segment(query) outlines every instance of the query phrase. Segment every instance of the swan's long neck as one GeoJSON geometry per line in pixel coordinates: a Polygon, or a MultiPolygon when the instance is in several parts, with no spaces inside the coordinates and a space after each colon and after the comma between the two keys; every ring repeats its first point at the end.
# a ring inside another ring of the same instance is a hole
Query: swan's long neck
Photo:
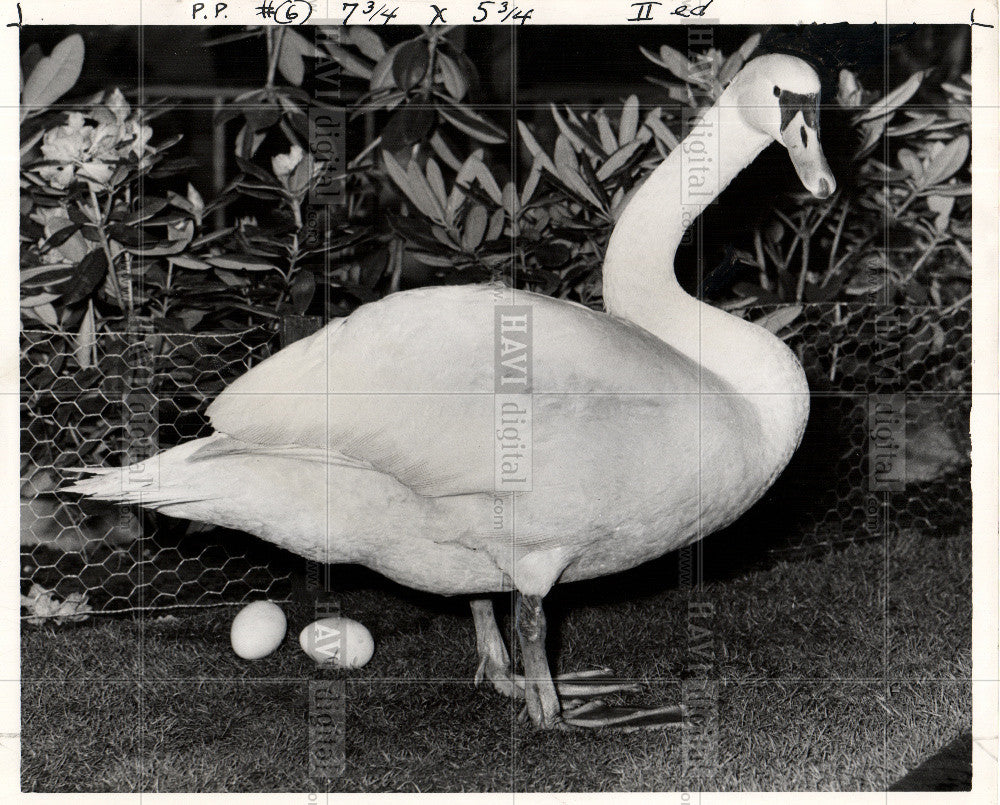
{"type": "Polygon", "coordinates": [[[694,127],[689,135],[648,178],[621,214],[610,239],[603,270],[605,304],[607,311],[636,323],[722,379],[755,404],[760,413],[767,449],[775,449],[774,461],[783,464],[797,446],[808,410],[808,392],[801,366],[787,347],[769,332],[697,300],[683,291],[674,274],[675,252],[685,232],[703,210],[772,140],[746,123],[741,116],[733,93],[728,90],[694,127]]]}

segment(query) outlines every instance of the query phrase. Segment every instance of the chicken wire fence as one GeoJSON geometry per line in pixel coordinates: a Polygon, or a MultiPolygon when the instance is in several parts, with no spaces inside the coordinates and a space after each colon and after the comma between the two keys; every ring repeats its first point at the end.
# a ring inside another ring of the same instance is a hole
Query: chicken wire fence
{"type": "MultiPolygon", "coordinates": [[[[210,432],[204,409],[227,384],[274,351],[277,339],[269,330],[255,329],[219,335],[161,334],[101,335],[81,353],[72,335],[24,331],[21,340],[21,585],[28,618],[74,618],[88,609],[113,612],[238,603],[263,596],[282,601],[289,596],[295,565],[288,555],[256,538],[60,493],[70,467],[119,466],[210,432]]],[[[811,554],[861,540],[878,539],[900,528],[947,533],[971,522],[969,413],[971,406],[971,312],[968,305],[945,310],[840,303],[804,306],[790,323],[788,308],[747,308],[738,313],[751,320],[783,318],[781,334],[805,367],[812,393],[811,417],[802,444],[785,473],[762,500],[733,526],[765,544],[763,553],[785,557],[811,554]],[[872,400],[889,399],[906,429],[895,428],[895,485],[873,484],[872,400]]]]}

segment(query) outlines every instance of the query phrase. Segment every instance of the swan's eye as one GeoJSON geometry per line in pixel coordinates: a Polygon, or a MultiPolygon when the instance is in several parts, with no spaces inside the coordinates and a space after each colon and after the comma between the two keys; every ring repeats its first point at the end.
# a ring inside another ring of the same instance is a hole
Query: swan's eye
{"type": "Polygon", "coordinates": [[[781,93],[780,89],[776,84],[773,89],[773,93],[775,97],[779,97],[781,93]]]}
{"type": "Polygon", "coordinates": [[[808,141],[806,128],[803,125],[800,129],[801,138],[803,146],[808,146],[808,141]]]}

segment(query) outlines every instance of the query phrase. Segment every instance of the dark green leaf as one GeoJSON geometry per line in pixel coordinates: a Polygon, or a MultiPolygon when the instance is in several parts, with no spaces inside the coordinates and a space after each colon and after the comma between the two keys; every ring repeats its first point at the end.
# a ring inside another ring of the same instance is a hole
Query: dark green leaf
{"type": "Polygon", "coordinates": [[[421,82],[426,74],[429,64],[429,55],[426,43],[422,40],[414,40],[404,44],[395,55],[392,66],[392,72],[396,85],[407,92],[421,82]]]}
{"type": "Polygon", "coordinates": [[[170,211],[165,214],[143,222],[143,226],[167,226],[176,224],[190,220],[190,216],[180,211],[170,211]]]}
{"type": "Polygon", "coordinates": [[[233,105],[228,107],[225,107],[215,114],[213,118],[213,125],[216,127],[223,126],[240,116],[241,110],[233,105]]]}
{"type": "Polygon", "coordinates": [[[20,232],[22,237],[32,241],[37,241],[45,236],[44,227],[26,215],[20,215],[20,232]]]}
{"type": "Polygon", "coordinates": [[[442,81],[448,93],[454,100],[459,101],[464,97],[468,90],[468,81],[455,61],[439,50],[436,58],[442,81]]]}
{"type": "Polygon", "coordinates": [[[77,224],[72,224],[59,230],[49,237],[43,244],[41,248],[43,252],[56,248],[66,242],[79,228],[77,224]]]}
{"type": "Polygon", "coordinates": [[[276,190],[272,192],[268,192],[253,190],[244,186],[241,190],[243,194],[255,198],[273,201],[282,198],[281,193],[276,190]]]}
{"type": "Polygon", "coordinates": [[[271,106],[265,106],[245,110],[244,115],[248,129],[255,133],[269,128],[277,123],[281,116],[281,112],[278,108],[271,106]]]}
{"type": "Polygon", "coordinates": [[[177,134],[157,143],[156,148],[159,152],[165,150],[175,145],[184,139],[184,134],[177,134]]]}
{"type": "Polygon", "coordinates": [[[610,210],[611,202],[602,183],[595,174],[588,156],[584,153],[579,160],[581,171],[589,187],[597,195],[605,210],[610,210]]]}
{"type": "Polygon", "coordinates": [[[293,284],[290,293],[293,307],[296,313],[303,314],[308,308],[311,303],[315,293],[316,285],[314,274],[308,270],[304,270],[297,278],[293,284]]]}
{"type": "Polygon", "coordinates": [[[236,160],[238,165],[243,172],[253,176],[268,185],[277,186],[275,177],[262,168],[251,161],[237,155],[236,160]]]}
{"type": "Polygon", "coordinates": [[[261,261],[248,259],[244,256],[236,254],[227,255],[208,256],[204,258],[210,263],[221,268],[236,270],[263,271],[277,270],[275,265],[261,261]]]}
{"type": "Polygon", "coordinates": [[[44,54],[39,44],[34,43],[25,50],[21,56],[21,69],[23,75],[30,75],[41,60],[44,54]]]}
{"type": "Polygon", "coordinates": [[[301,85],[304,78],[305,68],[303,56],[312,56],[315,49],[300,35],[290,28],[285,31],[280,43],[278,69],[284,77],[290,83],[297,86],[301,85]]]}
{"type": "Polygon", "coordinates": [[[488,215],[486,210],[481,204],[476,204],[469,210],[464,223],[464,230],[462,234],[462,246],[467,251],[474,251],[483,240],[488,222],[488,215]]]}
{"type": "Polygon", "coordinates": [[[382,142],[383,148],[391,153],[407,147],[421,140],[431,129],[435,120],[434,110],[424,107],[414,107],[408,106],[396,111],[392,116],[382,133],[382,142]]]}
{"type": "Polygon", "coordinates": [[[931,160],[923,180],[927,186],[932,186],[946,180],[960,169],[968,158],[970,147],[970,141],[968,135],[961,135],[944,146],[931,160]]]}
{"type": "Polygon", "coordinates": [[[200,163],[194,158],[181,158],[163,161],[154,169],[149,174],[151,178],[164,178],[200,167],[200,163]]]}
{"type": "Polygon", "coordinates": [[[439,106],[439,111],[444,118],[455,127],[477,140],[489,144],[501,144],[507,141],[507,134],[493,123],[468,109],[454,105],[439,106]]]}
{"type": "Polygon", "coordinates": [[[127,225],[134,224],[152,217],[165,208],[168,204],[167,199],[149,196],[144,196],[138,202],[137,208],[132,212],[123,217],[121,223],[127,225]]]}
{"type": "Polygon", "coordinates": [[[72,278],[63,289],[63,302],[68,305],[82,300],[88,297],[103,280],[106,274],[108,266],[106,256],[103,250],[95,249],[86,255],[76,268],[72,278]]]}
{"type": "Polygon", "coordinates": [[[126,246],[134,248],[138,248],[145,242],[151,241],[152,239],[146,238],[140,229],[122,224],[115,223],[108,226],[108,234],[114,239],[126,246]]]}
{"type": "Polygon", "coordinates": [[[69,217],[72,222],[82,225],[91,223],[90,217],[75,205],[67,207],[67,212],[69,217]]]}
{"type": "Polygon", "coordinates": [[[198,248],[204,245],[224,237],[230,234],[234,231],[234,227],[226,227],[214,232],[208,233],[200,237],[193,240],[191,244],[191,248],[198,248]]]}
{"type": "Polygon", "coordinates": [[[555,268],[563,265],[570,258],[570,251],[565,245],[557,243],[541,243],[534,247],[533,251],[540,265],[546,268],[555,268]]]}

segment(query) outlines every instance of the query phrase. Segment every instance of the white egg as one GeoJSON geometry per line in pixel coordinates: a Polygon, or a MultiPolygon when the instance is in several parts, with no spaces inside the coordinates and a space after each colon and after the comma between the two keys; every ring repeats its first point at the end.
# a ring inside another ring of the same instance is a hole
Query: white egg
{"type": "Polygon", "coordinates": [[[263,658],[276,650],[284,638],[287,630],[286,616],[280,607],[269,601],[259,601],[250,604],[242,609],[233,620],[231,627],[231,642],[234,652],[243,659],[251,660],[263,658]]]}
{"type": "Polygon", "coordinates": [[[341,617],[329,617],[314,622],[306,627],[300,634],[299,641],[303,651],[315,661],[321,663],[328,663],[341,668],[359,668],[368,663],[374,652],[374,641],[371,634],[363,624],[349,618],[341,617]]]}

